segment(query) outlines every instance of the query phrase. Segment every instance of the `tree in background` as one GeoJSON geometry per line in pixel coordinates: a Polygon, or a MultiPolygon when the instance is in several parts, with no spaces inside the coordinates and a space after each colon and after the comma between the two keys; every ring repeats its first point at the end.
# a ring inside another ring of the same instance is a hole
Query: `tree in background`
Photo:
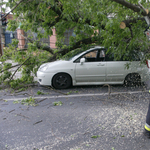
{"type": "Polygon", "coordinates": [[[143,33],[147,26],[147,24],[143,16],[149,15],[149,12],[143,8],[148,8],[149,8],[150,3],[145,0],[140,1],[143,7],[139,6],[138,0],[71,0],[20,0],[22,1],[14,0],[8,0],[8,2],[2,1],[0,5],[6,4],[6,6],[13,10],[14,20],[10,20],[8,24],[8,30],[15,31],[19,27],[26,32],[30,31],[31,34],[25,37],[28,41],[28,47],[25,49],[21,49],[17,48],[18,41],[14,40],[2,57],[0,58],[3,63],[3,67],[0,68],[0,74],[1,72],[0,81],[2,84],[6,80],[12,87],[16,87],[20,85],[20,83],[29,83],[33,82],[33,77],[31,73],[35,74],[38,68],[41,63],[49,61],[53,61],[59,58],[68,57],[75,54],[82,50],[84,50],[93,45],[102,45],[109,49],[109,51],[113,52],[116,59],[123,57],[126,59],[127,54],[132,53],[136,50],[143,51],[146,57],[149,57],[149,42],[143,33]],[[52,29],[55,27],[57,34],[57,49],[52,49],[47,45],[39,41],[43,38],[47,38],[53,34],[52,29]],[[18,63],[18,68],[15,72],[22,68],[22,77],[19,79],[13,80],[13,75],[9,70],[13,65],[9,63],[5,63],[6,59],[11,59],[18,63]],[[64,44],[64,35],[65,31],[73,28],[74,36],[70,36],[69,46],[64,44]],[[36,33],[37,37],[35,39],[32,33],[36,33]],[[44,33],[42,32],[44,29],[44,33]]]}

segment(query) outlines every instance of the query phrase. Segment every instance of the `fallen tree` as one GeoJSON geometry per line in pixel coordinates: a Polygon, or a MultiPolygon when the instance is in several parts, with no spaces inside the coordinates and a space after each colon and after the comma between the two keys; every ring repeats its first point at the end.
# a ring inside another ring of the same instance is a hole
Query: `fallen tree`
{"type": "Polygon", "coordinates": [[[70,56],[74,54],[79,50],[83,51],[92,45],[102,45],[107,48],[111,47],[111,51],[115,54],[116,60],[128,53],[132,52],[135,48],[140,50],[144,52],[148,58],[149,46],[148,41],[143,33],[143,32],[147,26],[144,16],[150,16],[149,10],[144,9],[149,7],[149,4],[146,0],[141,2],[141,6],[138,2],[138,0],[133,3],[123,0],[108,0],[104,1],[90,0],[86,0],[82,1],[78,0],[69,1],[61,0],[45,0],[47,1],[39,0],[26,1],[22,0],[17,3],[11,0],[9,0],[6,2],[2,0],[1,5],[7,4],[7,7],[9,7],[13,10],[14,20],[10,20],[8,24],[8,30],[15,31],[19,27],[26,32],[30,31],[31,34],[29,34],[26,36],[22,35],[28,42],[27,48],[21,49],[17,48],[18,43],[17,39],[13,41],[11,45],[4,51],[4,55],[0,59],[3,63],[0,69],[1,74],[0,79],[1,83],[7,82],[13,87],[18,86],[21,82],[25,83],[29,83],[33,81],[32,73],[36,74],[37,69],[43,62],[52,61],[63,57],[70,56]],[[41,39],[53,35],[52,31],[55,26],[57,37],[56,49],[52,49],[49,45],[41,42],[41,39]],[[16,71],[22,70],[22,78],[14,80],[14,74],[9,70],[13,67],[12,64],[6,63],[6,59],[10,59],[18,63],[18,67],[16,71]],[[65,44],[65,31],[72,29],[74,34],[70,36],[68,45],[65,44]],[[36,39],[32,33],[36,33],[36,39]]]}

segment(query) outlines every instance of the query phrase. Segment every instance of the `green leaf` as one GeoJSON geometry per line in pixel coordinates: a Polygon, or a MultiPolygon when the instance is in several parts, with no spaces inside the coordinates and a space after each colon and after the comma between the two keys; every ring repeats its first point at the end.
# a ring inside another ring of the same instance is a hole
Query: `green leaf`
{"type": "Polygon", "coordinates": [[[37,91],[37,95],[43,95],[46,94],[40,91],[37,91]]]}
{"type": "Polygon", "coordinates": [[[53,102],[53,105],[56,106],[62,106],[63,103],[60,101],[56,102],[53,102]]]}
{"type": "Polygon", "coordinates": [[[91,138],[97,138],[101,136],[99,135],[95,135],[91,136],[91,138]]]}

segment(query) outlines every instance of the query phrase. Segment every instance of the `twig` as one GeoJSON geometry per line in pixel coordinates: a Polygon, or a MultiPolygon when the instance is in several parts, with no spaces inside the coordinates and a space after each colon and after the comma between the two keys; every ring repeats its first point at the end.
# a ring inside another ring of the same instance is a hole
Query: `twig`
{"type": "Polygon", "coordinates": [[[33,96],[27,93],[22,93],[24,94],[16,94],[19,95],[26,95],[33,96]]]}
{"type": "Polygon", "coordinates": [[[35,125],[42,122],[44,120],[41,120],[37,122],[32,125],[35,125]]]}
{"type": "Polygon", "coordinates": [[[143,8],[143,12],[144,10],[148,16],[149,10],[144,8],[140,2],[138,2],[138,6],[139,5],[142,10],[143,8]]]}
{"type": "Polygon", "coordinates": [[[14,109],[10,111],[8,112],[10,113],[14,111],[16,110],[14,109]]]}
{"type": "Polygon", "coordinates": [[[44,98],[44,99],[38,101],[35,103],[39,103],[47,99],[48,98],[44,98]]]}
{"type": "MultiPolygon", "coordinates": [[[[35,84],[28,84],[26,85],[20,84],[21,87],[15,88],[13,89],[17,90],[23,87],[25,87],[29,88],[31,86],[38,86],[35,84]]],[[[17,92],[16,91],[16,93],[17,93],[17,92]]]]}
{"type": "Polygon", "coordinates": [[[108,91],[109,97],[110,99],[111,88],[109,84],[106,84],[102,86],[108,86],[108,91]]]}
{"type": "Polygon", "coordinates": [[[1,20],[5,18],[6,16],[10,14],[10,12],[13,12],[14,8],[15,10],[17,6],[18,7],[19,4],[25,0],[20,0],[16,5],[15,7],[14,7],[6,14],[1,18],[1,20]]]}
{"type": "Polygon", "coordinates": [[[21,36],[27,40],[28,40],[32,43],[34,42],[29,38],[20,33],[21,36]]]}
{"type": "Polygon", "coordinates": [[[18,116],[22,116],[22,117],[30,119],[30,118],[25,116],[21,114],[15,114],[18,116]]]}
{"type": "Polygon", "coordinates": [[[11,77],[9,81],[10,82],[11,81],[13,77],[20,68],[30,59],[30,57],[26,59],[15,71],[11,77]]]}
{"type": "Polygon", "coordinates": [[[126,98],[131,100],[132,101],[136,101],[133,99],[128,97],[123,94],[119,94],[122,96],[126,97],[126,98]]]}
{"type": "MultiPolygon", "coordinates": [[[[52,49],[48,46],[43,46],[45,47],[41,46],[43,45],[37,44],[37,48],[40,49],[50,52],[53,56],[54,54],[53,49],[52,49]]],[[[21,36],[32,43],[33,43],[33,40],[25,36],[20,33],[21,36]]]]}
{"type": "MultiPolygon", "coordinates": [[[[133,33],[131,25],[129,25],[129,29],[131,34],[131,38],[133,38],[133,33]]],[[[129,41],[130,41],[130,40],[129,39],[129,41]]]]}
{"type": "Polygon", "coordinates": [[[51,87],[48,87],[44,86],[44,87],[52,90],[56,92],[64,95],[69,95],[66,93],[64,93],[57,90],[51,87]]]}
{"type": "Polygon", "coordinates": [[[9,68],[5,69],[1,71],[0,72],[1,73],[12,68],[19,66],[21,64],[16,64],[18,65],[12,66],[9,68]]]}

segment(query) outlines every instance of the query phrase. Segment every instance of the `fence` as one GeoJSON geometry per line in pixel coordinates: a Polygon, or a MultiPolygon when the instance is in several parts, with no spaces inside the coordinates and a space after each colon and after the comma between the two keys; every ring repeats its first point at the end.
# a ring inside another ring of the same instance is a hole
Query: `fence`
{"type": "MultiPolygon", "coordinates": [[[[19,49],[23,49],[28,47],[28,43],[30,42],[28,38],[28,36],[32,37],[32,39],[33,41],[37,39],[37,34],[35,33],[30,32],[32,31],[24,32],[23,30],[19,29],[18,28],[15,32],[9,31],[6,30],[6,27],[3,27],[3,30],[1,36],[0,34],[0,39],[1,39],[0,43],[3,48],[6,47],[8,47],[11,42],[12,44],[12,40],[14,39],[18,39],[19,43],[18,42],[18,47],[19,49]]],[[[56,46],[57,37],[56,39],[56,31],[54,27],[53,31],[53,35],[51,36],[46,37],[48,38],[44,38],[40,39],[40,42],[46,44],[46,45],[52,47],[50,48],[54,49],[58,48],[56,46]]],[[[76,36],[73,33],[73,29],[69,29],[71,30],[66,30],[66,32],[64,34],[65,37],[64,42],[65,45],[69,45],[69,40],[70,36],[76,36]]],[[[44,33],[44,29],[43,31],[40,32],[44,33]]]]}

